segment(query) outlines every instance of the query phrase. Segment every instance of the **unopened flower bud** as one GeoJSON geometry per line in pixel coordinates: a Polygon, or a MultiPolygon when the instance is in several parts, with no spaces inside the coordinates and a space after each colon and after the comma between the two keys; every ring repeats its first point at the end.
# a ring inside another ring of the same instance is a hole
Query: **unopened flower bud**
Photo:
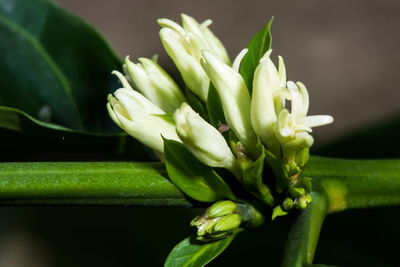
{"type": "Polygon", "coordinates": [[[236,214],[230,214],[225,216],[217,222],[214,226],[213,231],[216,232],[226,232],[230,231],[235,230],[239,227],[242,222],[240,215],[236,214]]]}
{"type": "Polygon", "coordinates": [[[125,68],[128,75],[139,91],[148,99],[167,113],[172,113],[185,101],[185,97],[176,83],[155,61],[147,58],[139,58],[139,63],[136,64],[130,61],[128,56],[125,59],[125,68]]]}
{"type": "Polygon", "coordinates": [[[191,225],[197,227],[197,239],[204,241],[210,241],[224,238],[236,232],[241,225],[249,227],[255,227],[261,224],[263,220],[262,215],[252,206],[246,203],[236,203],[229,200],[219,201],[215,203],[210,207],[201,215],[192,220],[191,225]]]}
{"type": "Polygon", "coordinates": [[[183,27],[176,23],[168,19],[159,19],[158,21],[159,25],[163,27],[160,31],[160,39],[166,51],[173,61],[181,74],[183,79],[190,90],[205,102],[207,99],[210,79],[209,79],[200,65],[201,51],[205,49],[212,51],[222,60],[227,63],[229,63],[229,59],[226,51],[222,44],[208,28],[209,24],[211,24],[211,20],[207,20],[200,24],[193,18],[182,13],[182,21],[183,27]]]}
{"type": "Polygon", "coordinates": [[[308,198],[304,196],[297,198],[295,202],[295,205],[296,209],[301,210],[303,210],[307,208],[307,203],[308,205],[307,200],[308,198]]]}
{"type": "Polygon", "coordinates": [[[236,168],[236,160],[227,143],[219,131],[207,122],[188,105],[184,102],[181,107],[174,113],[174,118],[176,125],[176,132],[186,147],[198,160],[207,165],[213,167],[222,167],[234,172],[236,168]]]}
{"type": "Polygon", "coordinates": [[[180,141],[175,130],[175,126],[159,116],[166,113],[152,103],[142,95],[131,88],[123,75],[118,72],[114,72],[120,79],[125,88],[118,89],[112,97],[111,93],[108,98],[107,108],[110,116],[117,125],[129,134],[147,146],[158,152],[163,153],[163,141],[162,136],[169,139],[180,141]]]}
{"type": "Polygon", "coordinates": [[[305,194],[306,193],[304,188],[290,187],[289,188],[289,194],[295,198],[298,198],[304,196],[305,194]]]}
{"type": "Polygon", "coordinates": [[[287,198],[283,201],[282,205],[285,211],[288,211],[292,209],[294,205],[294,203],[292,199],[291,198],[287,198]]]}
{"type": "Polygon", "coordinates": [[[215,86],[221,99],[222,104],[225,117],[229,125],[242,143],[244,144],[249,151],[254,153],[256,149],[257,139],[250,120],[250,106],[251,104],[250,95],[246,85],[241,75],[236,71],[221,60],[211,52],[207,51],[203,51],[203,58],[201,62],[203,68],[215,86]]]}
{"type": "Polygon", "coordinates": [[[236,203],[233,203],[235,202],[228,200],[224,200],[226,201],[219,201],[215,203],[206,210],[206,216],[210,218],[220,217],[226,215],[234,213],[234,212],[236,208],[236,203]]]}

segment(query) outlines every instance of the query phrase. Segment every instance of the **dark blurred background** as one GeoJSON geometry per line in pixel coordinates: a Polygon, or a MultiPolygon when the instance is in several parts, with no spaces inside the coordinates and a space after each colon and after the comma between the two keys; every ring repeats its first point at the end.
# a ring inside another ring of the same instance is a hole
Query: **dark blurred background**
{"type": "Polygon", "coordinates": [[[318,0],[297,1],[279,0],[272,1],[258,0],[237,1],[230,0],[174,1],[158,0],[147,1],[117,0],[112,1],[102,0],[57,0],[61,5],[95,25],[106,37],[122,58],[129,54],[133,60],[141,56],[150,57],[154,54],[159,54],[161,65],[168,67],[171,63],[161,45],[158,35],[159,27],[156,22],[157,18],[169,18],[179,22],[179,13],[186,13],[201,21],[210,18],[214,21],[210,27],[225,45],[232,59],[245,47],[253,35],[267,23],[273,15],[275,19],[272,27],[273,45],[274,52],[272,58],[276,61],[278,54],[284,57],[289,79],[305,83],[311,95],[310,114],[332,114],[335,120],[333,125],[315,129],[316,143],[327,142],[363,126],[391,115],[400,111],[400,92],[398,83],[400,55],[398,51],[400,44],[400,0],[362,0],[358,1],[318,0]]]}
{"type": "MultiPolygon", "coordinates": [[[[241,1],[219,0],[187,1],[77,0],[57,0],[60,4],[97,27],[106,37],[121,57],[130,54],[132,59],[159,54],[161,64],[170,69],[171,63],[163,50],[158,37],[157,18],[164,17],[179,20],[179,13],[187,13],[200,21],[210,18],[215,22],[211,28],[227,47],[232,59],[246,45],[253,34],[266,24],[271,17],[276,17],[272,26],[274,58],[279,54],[284,57],[289,79],[303,81],[308,88],[311,98],[310,114],[329,114],[334,116],[335,124],[315,130],[316,146],[326,144],[359,128],[389,118],[400,111],[398,82],[400,55],[398,51],[400,44],[400,2],[395,0],[381,0],[340,1],[336,0],[270,1],[253,0],[241,1]]],[[[0,216],[8,220],[0,220],[0,267],[107,266],[161,266],[172,246],[195,231],[187,225],[200,210],[115,207],[11,207],[1,209],[0,216]]],[[[395,214],[399,214],[399,208],[384,208],[361,211],[350,211],[329,216],[321,234],[321,240],[316,255],[316,262],[346,266],[396,266],[399,230],[395,214]]],[[[213,266],[278,266],[289,225],[288,217],[267,223],[262,227],[239,235],[237,242],[217,259],[213,266]]],[[[346,150],[341,155],[346,156],[346,150]]]]}

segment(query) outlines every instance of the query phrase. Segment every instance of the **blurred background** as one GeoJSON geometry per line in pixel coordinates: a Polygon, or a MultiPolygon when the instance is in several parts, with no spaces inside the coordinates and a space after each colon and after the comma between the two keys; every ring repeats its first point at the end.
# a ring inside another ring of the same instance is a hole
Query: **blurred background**
{"type": "MultiPolygon", "coordinates": [[[[165,17],[178,21],[180,13],[186,13],[201,21],[211,18],[214,22],[211,28],[222,41],[233,59],[238,52],[245,47],[252,36],[274,16],[274,22],[272,27],[274,58],[279,54],[284,57],[289,79],[304,82],[309,90],[311,99],[310,114],[331,114],[335,119],[334,124],[315,130],[316,145],[327,144],[331,141],[380,120],[385,120],[400,112],[398,83],[400,55],[400,37],[397,33],[400,26],[400,2],[396,0],[377,0],[343,1],[331,0],[283,1],[250,0],[244,1],[222,0],[183,1],[93,0],[57,0],[60,5],[88,21],[100,30],[122,58],[130,54],[131,59],[158,54],[161,65],[171,70],[171,62],[163,50],[158,37],[157,18],[165,17]]],[[[0,215],[8,220],[0,220],[0,267],[135,266],[161,266],[169,251],[175,244],[193,232],[188,223],[200,210],[116,207],[10,207],[1,209],[0,215]]],[[[330,215],[321,234],[321,240],[316,255],[316,262],[352,266],[396,266],[399,229],[394,215],[399,213],[399,208],[384,208],[330,215]]],[[[242,234],[229,250],[223,253],[212,266],[264,266],[267,258],[270,266],[278,266],[289,225],[289,218],[282,218],[272,223],[268,221],[263,227],[242,234]]]]}
{"type": "Polygon", "coordinates": [[[122,58],[129,54],[132,60],[142,56],[149,57],[158,53],[160,64],[168,69],[172,64],[162,47],[158,35],[159,27],[156,22],[157,18],[168,18],[180,22],[179,13],[185,13],[201,21],[210,18],[214,21],[210,28],[219,37],[226,47],[232,59],[245,47],[252,36],[268,22],[271,17],[275,18],[272,26],[273,50],[272,59],[277,63],[277,54],[284,57],[289,79],[303,82],[309,90],[311,103],[309,114],[328,114],[334,116],[335,124],[315,129],[316,143],[325,143],[360,127],[392,115],[400,111],[400,92],[398,84],[400,55],[400,35],[396,33],[400,27],[400,2],[396,0],[381,1],[377,0],[347,1],[323,0],[294,1],[280,0],[255,0],[239,1],[225,0],[179,1],[153,0],[149,1],[117,0],[112,1],[102,0],[58,0],[59,4],[93,24],[103,33],[122,58]]]}

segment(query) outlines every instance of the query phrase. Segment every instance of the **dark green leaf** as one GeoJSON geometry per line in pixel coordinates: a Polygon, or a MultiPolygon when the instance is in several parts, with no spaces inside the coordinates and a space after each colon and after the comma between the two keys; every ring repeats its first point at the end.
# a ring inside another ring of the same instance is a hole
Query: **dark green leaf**
{"type": "Polygon", "coordinates": [[[208,116],[212,125],[218,129],[220,124],[227,124],[224,114],[224,113],[220,97],[215,87],[211,82],[210,85],[207,100],[207,106],[208,116]]]}
{"type": "Polygon", "coordinates": [[[248,191],[249,191],[258,198],[264,203],[270,206],[274,205],[274,199],[269,188],[263,181],[263,170],[265,157],[265,153],[262,153],[260,157],[247,168],[243,171],[243,183],[248,191]]]}
{"type": "Polygon", "coordinates": [[[208,121],[207,113],[204,105],[202,101],[187,88],[185,88],[185,93],[188,104],[193,108],[193,110],[197,112],[201,117],[207,121],[208,121]]]}
{"type": "Polygon", "coordinates": [[[189,237],[185,239],[181,242],[175,246],[168,256],[165,263],[164,267],[197,267],[205,265],[211,261],[225,250],[230,244],[234,240],[235,234],[227,238],[213,242],[205,243],[198,241],[193,237],[189,237]]]}
{"type": "Polygon", "coordinates": [[[260,60],[266,51],[271,48],[272,39],[270,29],[273,19],[273,17],[263,29],[262,29],[252,38],[247,47],[248,51],[244,57],[241,63],[240,69],[240,73],[243,77],[250,92],[251,95],[252,91],[252,86],[254,73],[257,66],[260,60]]]}
{"type": "Polygon", "coordinates": [[[8,106],[22,110],[36,119],[62,125],[74,129],[107,132],[113,131],[117,129],[108,117],[105,107],[106,97],[117,86],[116,79],[112,78],[110,72],[114,69],[120,69],[120,61],[104,39],[91,26],[60,8],[53,3],[45,0],[1,0],[0,5],[0,50],[4,52],[0,54],[0,105],[8,106]]]}
{"type": "Polygon", "coordinates": [[[236,199],[228,185],[224,181],[212,168],[205,165],[198,161],[186,148],[183,144],[172,140],[164,139],[164,149],[166,165],[169,177],[174,184],[190,197],[196,200],[204,202],[213,202],[224,199],[230,199],[234,200],[236,199]]]}
{"type": "Polygon", "coordinates": [[[19,160],[31,157],[30,160],[38,159],[41,160],[54,160],[58,159],[57,154],[67,152],[80,153],[87,155],[91,153],[126,154],[130,154],[131,160],[151,160],[143,145],[126,134],[104,134],[86,133],[70,129],[54,124],[43,122],[35,119],[21,111],[12,108],[4,107],[0,107],[0,141],[0,160],[9,160],[14,159],[19,160]],[[52,153],[51,157],[46,159],[46,154],[52,153]],[[38,154],[42,156],[37,158],[38,154]]]}

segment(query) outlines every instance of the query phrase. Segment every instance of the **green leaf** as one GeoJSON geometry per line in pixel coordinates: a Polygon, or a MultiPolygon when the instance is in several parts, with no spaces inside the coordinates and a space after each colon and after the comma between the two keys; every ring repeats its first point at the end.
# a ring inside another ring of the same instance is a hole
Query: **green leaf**
{"type": "Polygon", "coordinates": [[[106,96],[118,86],[115,78],[111,78],[110,72],[114,69],[120,69],[120,60],[96,30],[78,18],[70,14],[51,2],[44,0],[1,0],[0,5],[0,50],[5,52],[0,54],[0,105],[16,108],[36,119],[65,126],[73,129],[100,132],[115,132],[117,128],[109,118],[105,108],[106,96]]]}
{"type": "Polygon", "coordinates": [[[271,48],[272,39],[270,29],[273,19],[272,17],[267,25],[263,28],[252,38],[247,47],[248,51],[244,57],[241,63],[240,69],[240,73],[243,77],[249,90],[250,94],[252,93],[252,88],[253,78],[255,70],[258,65],[260,60],[266,51],[271,48]]]}
{"type": "Polygon", "coordinates": [[[49,154],[49,158],[44,157],[45,160],[52,160],[57,159],[56,154],[69,152],[80,153],[87,155],[89,153],[130,154],[130,160],[151,160],[148,152],[144,146],[126,134],[104,134],[88,133],[69,129],[59,125],[43,122],[36,119],[21,111],[11,108],[0,106],[0,140],[4,140],[0,144],[0,159],[3,155],[5,160],[9,160],[19,154],[16,158],[18,160],[29,158],[29,155],[49,154]],[[52,153],[51,157],[49,153],[52,153]]]}
{"type": "Polygon", "coordinates": [[[258,198],[264,203],[270,206],[274,205],[274,199],[269,188],[263,181],[263,171],[265,159],[265,153],[262,153],[260,157],[247,168],[243,171],[243,183],[248,191],[250,192],[258,198]]]}
{"type": "Polygon", "coordinates": [[[224,181],[212,168],[205,165],[198,161],[186,148],[183,144],[172,140],[164,139],[164,149],[167,172],[171,181],[187,195],[196,200],[204,202],[213,202],[224,199],[236,200],[236,198],[229,187],[224,181]]]}
{"type": "Polygon", "coordinates": [[[208,116],[210,120],[210,122],[214,127],[218,129],[220,124],[227,124],[224,114],[224,113],[220,97],[214,85],[210,82],[210,83],[207,100],[207,106],[208,116]]]}
{"type": "Polygon", "coordinates": [[[225,250],[230,244],[233,240],[236,234],[224,239],[212,242],[205,243],[198,241],[193,237],[189,237],[185,239],[181,242],[175,246],[168,256],[165,263],[164,267],[194,267],[203,266],[207,264],[215,258],[225,250]]]}
{"type": "Polygon", "coordinates": [[[186,99],[188,103],[193,109],[195,111],[204,119],[207,121],[208,121],[207,113],[205,108],[203,102],[186,87],[185,86],[185,91],[186,99]]]}

